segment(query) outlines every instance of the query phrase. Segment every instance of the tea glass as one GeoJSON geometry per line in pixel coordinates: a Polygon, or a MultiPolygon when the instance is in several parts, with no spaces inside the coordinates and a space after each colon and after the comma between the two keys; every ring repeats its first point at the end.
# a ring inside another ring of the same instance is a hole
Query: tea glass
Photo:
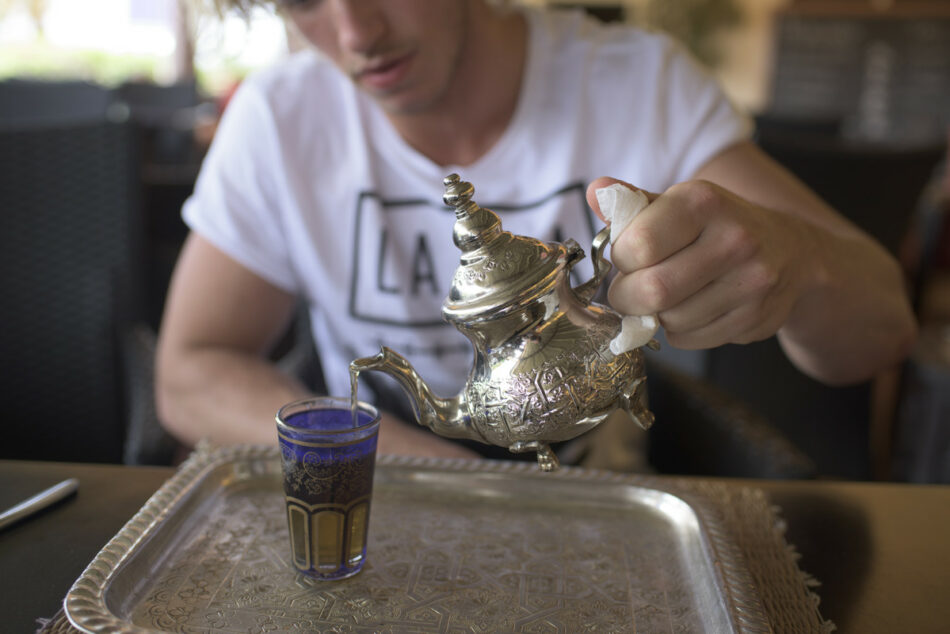
{"type": "Polygon", "coordinates": [[[342,579],[357,574],[365,564],[377,441],[380,419],[378,411],[370,404],[359,402],[354,412],[349,398],[327,396],[310,398],[287,404],[278,411],[276,419],[281,456],[284,490],[293,566],[300,572],[313,579],[327,580],[342,579]]]}

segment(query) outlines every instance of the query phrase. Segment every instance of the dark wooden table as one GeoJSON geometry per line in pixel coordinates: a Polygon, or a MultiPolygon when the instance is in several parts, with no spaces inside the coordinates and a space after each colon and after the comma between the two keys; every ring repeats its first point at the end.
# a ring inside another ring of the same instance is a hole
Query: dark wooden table
{"type": "MultiPolygon", "coordinates": [[[[788,523],[787,538],[801,554],[800,567],[820,580],[821,614],[835,622],[840,633],[950,632],[950,486],[833,482],[729,481],[738,486],[755,486],[765,490],[788,523]]],[[[0,632],[34,632],[37,618],[53,616],[72,584],[98,552],[163,482],[175,472],[170,468],[8,461],[0,461],[0,508],[7,507],[70,476],[80,479],[78,495],[0,533],[0,632]]]]}

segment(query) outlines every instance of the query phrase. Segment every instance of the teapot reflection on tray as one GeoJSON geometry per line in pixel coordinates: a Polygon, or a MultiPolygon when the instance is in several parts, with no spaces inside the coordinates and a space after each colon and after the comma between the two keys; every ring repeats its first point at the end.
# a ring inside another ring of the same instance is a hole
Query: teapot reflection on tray
{"type": "MultiPolygon", "coordinates": [[[[355,359],[349,366],[354,390],[360,371],[380,371],[393,377],[409,396],[418,423],[445,437],[469,439],[508,448],[512,452],[536,451],[541,471],[555,470],[559,463],[549,444],[572,439],[598,425],[617,409],[625,410],[644,430],[653,423],[653,415],[643,405],[642,393],[645,385],[644,359],[639,346],[614,354],[609,344],[621,332],[622,315],[591,300],[612,266],[603,256],[609,236],[609,225],[597,234],[592,243],[593,278],[572,288],[569,271],[584,258],[584,250],[572,239],[548,243],[503,231],[499,216],[473,202],[474,187],[453,174],[444,179],[444,202],[456,211],[453,238],[462,255],[441,314],[472,342],[475,361],[462,392],[448,399],[435,395],[403,356],[384,345],[376,356],[355,359]]],[[[654,349],[659,345],[652,339],[646,345],[654,349]]]]}

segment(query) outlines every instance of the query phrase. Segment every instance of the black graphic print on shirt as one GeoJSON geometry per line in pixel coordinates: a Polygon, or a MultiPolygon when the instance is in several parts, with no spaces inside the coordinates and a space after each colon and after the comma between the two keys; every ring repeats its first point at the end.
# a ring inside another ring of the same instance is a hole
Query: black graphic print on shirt
{"type": "MultiPolygon", "coordinates": [[[[359,195],[356,207],[355,242],[353,246],[353,277],[350,282],[349,312],[354,319],[397,327],[428,327],[446,325],[441,316],[441,306],[451,284],[451,279],[459,263],[459,251],[452,241],[452,232],[455,219],[454,210],[441,204],[415,199],[388,199],[374,192],[364,192],[359,195]]],[[[545,240],[562,242],[573,237],[588,253],[594,233],[594,218],[586,203],[583,184],[575,182],[539,199],[525,204],[482,204],[500,216],[504,230],[545,240]]],[[[574,285],[593,275],[589,259],[585,258],[572,271],[574,285]]]]}

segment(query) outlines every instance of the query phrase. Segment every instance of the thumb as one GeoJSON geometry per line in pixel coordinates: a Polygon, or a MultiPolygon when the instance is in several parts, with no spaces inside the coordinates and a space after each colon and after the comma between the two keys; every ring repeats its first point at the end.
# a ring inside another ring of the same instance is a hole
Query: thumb
{"type": "Polygon", "coordinates": [[[623,185],[634,191],[642,191],[647,197],[650,203],[657,199],[659,195],[634,186],[624,181],[610,177],[598,177],[589,184],[586,191],[586,199],[588,204],[595,213],[600,217],[602,221],[607,222],[602,213],[599,206],[596,195],[596,190],[618,183],[623,185]]]}

